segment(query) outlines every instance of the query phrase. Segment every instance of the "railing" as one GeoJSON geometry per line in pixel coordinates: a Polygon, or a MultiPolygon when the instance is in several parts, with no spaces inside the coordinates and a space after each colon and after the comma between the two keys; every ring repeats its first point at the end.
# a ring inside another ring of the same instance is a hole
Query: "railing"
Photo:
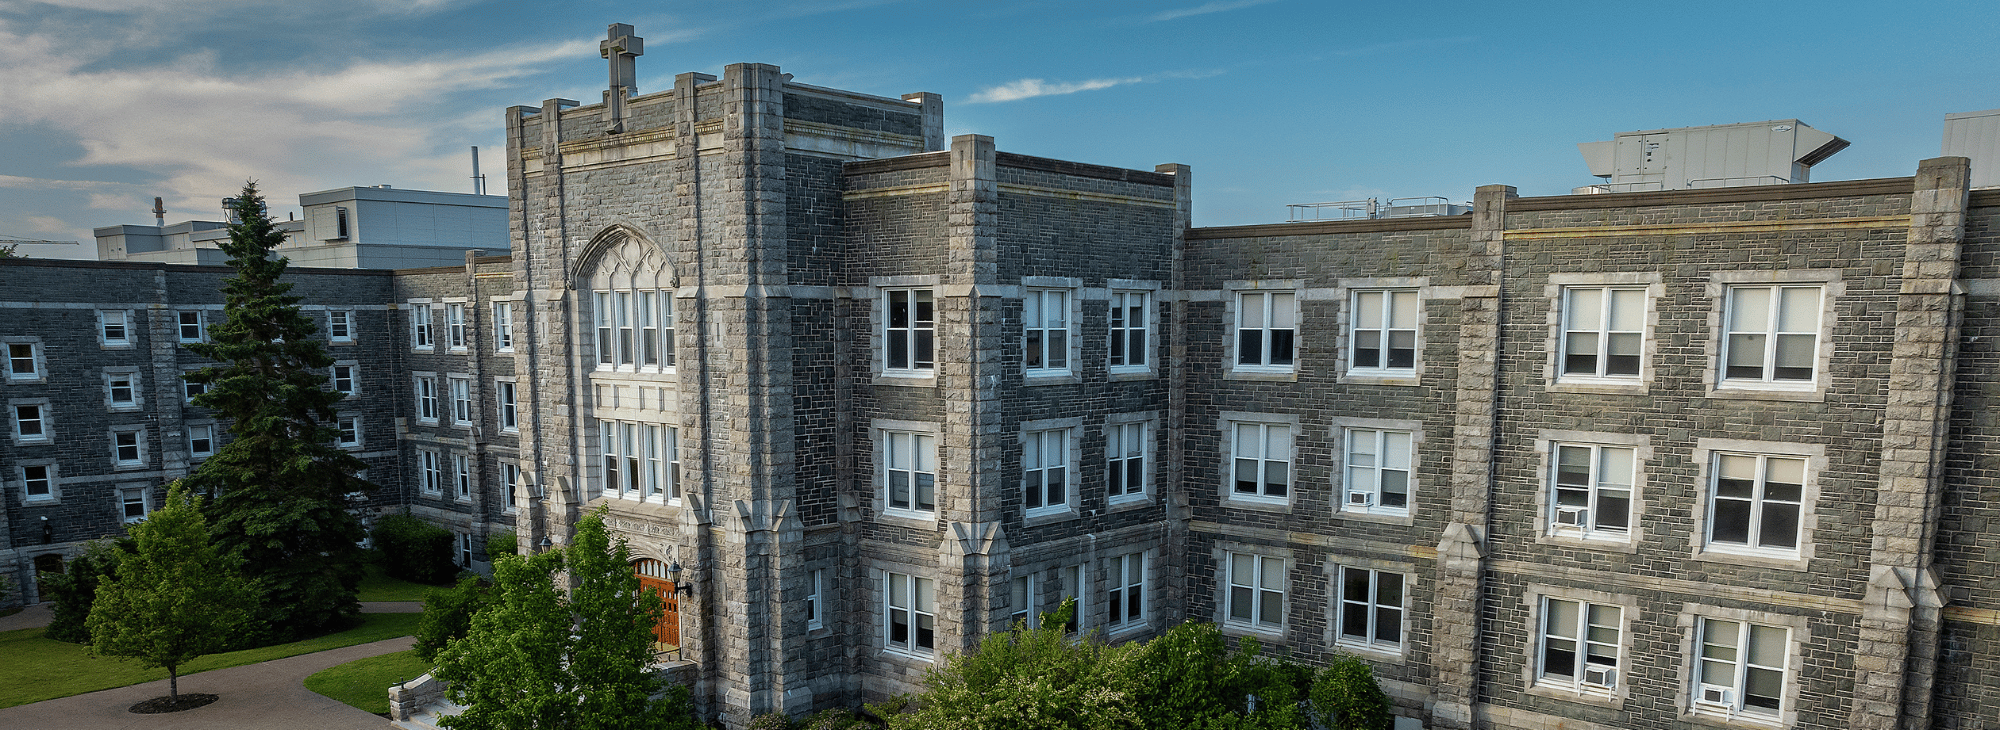
{"type": "Polygon", "coordinates": [[[1689,180],[1686,185],[1690,189],[1698,189],[1788,184],[1792,181],[1783,177],[1771,175],[1758,176],[1730,177],[1697,179],[1689,180]]]}
{"type": "Polygon", "coordinates": [[[1376,198],[1359,200],[1298,204],[1288,204],[1288,222],[1296,222],[1446,216],[1464,212],[1463,207],[1454,204],[1447,198],[1440,196],[1391,198],[1385,203],[1376,198]]]}

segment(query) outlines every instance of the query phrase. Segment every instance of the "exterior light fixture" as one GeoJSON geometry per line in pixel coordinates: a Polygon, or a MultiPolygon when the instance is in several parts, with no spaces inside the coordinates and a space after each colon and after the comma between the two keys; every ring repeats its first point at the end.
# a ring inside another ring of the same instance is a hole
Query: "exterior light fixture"
{"type": "Polygon", "coordinates": [[[667,570],[667,574],[669,581],[675,585],[674,591],[677,593],[687,593],[691,598],[692,592],[692,586],[691,582],[685,583],[681,579],[684,569],[678,561],[670,565],[667,570]]]}

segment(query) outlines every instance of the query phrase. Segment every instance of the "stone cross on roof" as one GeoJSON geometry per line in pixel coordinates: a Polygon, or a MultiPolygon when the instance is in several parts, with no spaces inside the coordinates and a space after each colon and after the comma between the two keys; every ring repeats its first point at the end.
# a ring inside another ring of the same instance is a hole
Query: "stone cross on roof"
{"type": "Polygon", "coordinates": [[[635,58],[643,53],[643,39],[634,35],[633,25],[619,23],[609,25],[606,39],[600,43],[600,55],[609,60],[609,89],[605,92],[606,114],[609,133],[619,133],[624,131],[624,122],[629,117],[624,101],[636,92],[635,58]]]}

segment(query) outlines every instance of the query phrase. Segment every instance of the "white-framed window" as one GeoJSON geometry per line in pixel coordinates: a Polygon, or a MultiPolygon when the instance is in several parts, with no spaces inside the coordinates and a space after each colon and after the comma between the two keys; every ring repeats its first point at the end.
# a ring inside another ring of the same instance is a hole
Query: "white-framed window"
{"type": "Polygon", "coordinates": [[[43,443],[52,441],[52,430],[49,423],[46,402],[24,403],[16,402],[11,405],[14,438],[17,443],[43,443]]]}
{"type": "Polygon", "coordinates": [[[496,351],[505,353],[514,351],[512,325],[512,308],[511,301],[494,301],[492,307],[493,325],[496,351]]]}
{"type": "Polygon", "coordinates": [[[1800,546],[1808,459],[1797,456],[1739,453],[1716,453],[1713,459],[1706,546],[1715,550],[1796,556],[1800,546]]]}
{"type": "Polygon", "coordinates": [[[468,334],[465,303],[446,303],[445,308],[445,315],[448,345],[451,350],[460,351],[467,349],[468,345],[468,334]]]}
{"type": "Polygon", "coordinates": [[[1145,370],[1149,365],[1149,304],[1150,296],[1149,292],[1113,291],[1109,303],[1108,366],[1112,372],[1145,370]]]}
{"type": "Polygon", "coordinates": [[[355,328],[353,318],[353,312],[349,310],[327,310],[329,341],[336,343],[348,343],[355,341],[355,328]]]}
{"type": "Polygon", "coordinates": [[[1295,346],[1297,311],[1296,293],[1287,291],[1245,291],[1237,294],[1237,369],[1264,369],[1290,371],[1295,367],[1295,346]]]}
{"type": "Polygon", "coordinates": [[[1108,564],[1108,585],[1106,593],[1108,628],[1113,631],[1141,626],[1146,623],[1146,601],[1147,567],[1146,553],[1138,552],[1111,558],[1108,564]]]}
{"type": "Polygon", "coordinates": [[[206,392],[207,384],[188,380],[185,377],[193,371],[184,371],[182,378],[182,385],[184,396],[184,401],[191,404],[194,398],[206,392]]]}
{"type": "Polygon", "coordinates": [[[1815,381],[1824,287],[1819,285],[1785,285],[1763,286],[1730,285],[1724,317],[1725,327],[1721,368],[1724,385],[1760,387],[1807,386],[1815,381]]]}
{"type": "Polygon", "coordinates": [[[215,428],[214,424],[198,424],[186,426],[189,453],[192,458],[203,458],[214,455],[216,449],[215,428]]]}
{"type": "Polygon", "coordinates": [[[139,374],[134,370],[113,370],[107,369],[104,375],[106,407],[112,411],[135,410],[140,407],[139,384],[139,374]]]}
{"type": "Polygon", "coordinates": [[[886,316],[884,323],[884,361],[885,375],[932,375],[935,371],[935,304],[932,289],[889,289],[882,292],[886,316]]]}
{"type": "Polygon", "coordinates": [[[512,512],[516,510],[516,504],[521,476],[521,471],[517,462],[502,459],[498,464],[501,479],[503,484],[506,501],[503,511],[512,512]]]}
{"type": "Polygon", "coordinates": [[[110,432],[112,458],[116,468],[131,468],[142,467],[146,464],[145,441],[143,427],[119,427],[110,432]]]}
{"type": "Polygon", "coordinates": [[[642,291],[638,293],[639,343],[639,364],[643,367],[674,367],[676,362],[674,344],[675,326],[674,300],[671,292],[657,291],[642,291]]]}
{"type": "Polygon", "coordinates": [[[679,458],[677,428],[655,424],[608,420],[599,420],[600,478],[606,496],[646,502],[675,503],[680,499],[681,462],[679,458]]]}
{"type": "Polygon", "coordinates": [[[594,293],[593,306],[597,337],[598,370],[657,370],[674,364],[673,329],[673,299],[671,292],[647,290],[643,291],[598,291],[594,293]]]}
{"type": "Polygon", "coordinates": [[[353,364],[337,364],[332,367],[332,388],[336,392],[351,396],[356,393],[358,379],[356,375],[358,366],[353,364]]]}
{"type": "Polygon", "coordinates": [[[129,347],[133,345],[131,315],[129,310],[98,310],[100,343],[103,347],[112,348],[129,347]]]}
{"type": "Polygon", "coordinates": [[[1024,509],[1031,515],[1069,509],[1070,460],[1069,455],[1069,428],[1024,432],[1022,439],[1023,491],[1024,509]]]}
{"type": "Polygon", "coordinates": [[[418,453],[420,458],[420,487],[423,492],[429,494],[441,494],[443,485],[443,467],[440,453],[435,451],[419,449],[418,453]]]}
{"type": "Polygon", "coordinates": [[[517,396],[517,382],[512,379],[495,381],[500,427],[502,431],[511,433],[519,431],[519,414],[517,396]]]}
{"type": "Polygon", "coordinates": [[[119,488],[121,517],[124,523],[133,523],[141,521],[150,513],[150,489],[143,486],[134,486],[119,488]]]}
{"type": "Polygon", "coordinates": [[[1011,610],[1009,622],[1010,626],[1017,624],[1029,629],[1037,628],[1039,621],[1035,605],[1035,577],[1031,572],[1015,576],[1010,582],[1010,604],[1011,610]]]}
{"type": "Polygon", "coordinates": [[[438,391],[437,378],[433,375],[415,375],[414,379],[419,421],[434,425],[440,421],[440,404],[438,391]]]}
{"type": "Polygon", "coordinates": [[[1411,373],[1416,368],[1418,353],[1418,335],[1421,304],[1418,292],[1414,290],[1357,290],[1352,293],[1349,372],[1370,373],[1411,373]]]}
{"type": "Polygon", "coordinates": [[[1621,682],[1624,609],[1620,606],[1543,596],[1540,601],[1540,622],[1536,647],[1535,684],[1551,685],[1584,693],[1609,694],[1621,682]]]}
{"type": "Polygon", "coordinates": [[[1695,712],[1773,721],[1782,718],[1789,681],[1790,628],[1725,619],[1697,617],[1699,635],[1691,709],[1695,712]]]}
{"type": "Polygon", "coordinates": [[[1151,446],[1148,421],[1124,423],[1107,423],[1105,427],[1108,496],[1113,501],[1142,498],[1146,493],[1149,472],[1147,456],[1151,446]]]}
{"type": "Polygon", "coordinates": [[[1641,376],[1648,293],[1645,287],[1589,286],[1567,286],[1562,289],[1562,328],[1560,341],[1559,377],[1632,379],[1641,376]]]}
{"type": "Polygon", "coordinates": [[[881,431],[884,466],[883,472],[886,512],[928,517],[936,511],[936,435],[932,433],[901,431],[881,431]]]}
{"type": "Polygon", "coordinates": [[[1588,444],[1555,443],[1552,469],[1549,478],[1551,492],[1549,522],[1551,534],[1603,539],[1625,540],[1630,536],[1633,489],[1636,477],[1636,450],[1629,447],[1588,444]]]}
{"type": "Polygon", "coordinates": [[[467,500],[471,498],[472,490],[472,475],[471,460],[469,456],[464,454],[452,454],[453,479],[456,490],[455,494],[458,499],[467,500]]]}
{"type": "Polygon", "coordinates": [[[1065,633],[1074,634],[1078,632],[1083,624],[1082,618],[1085,614],[1086,599],[1083,588],[1086,575],[1084,566],[1079,565],[1065,566],[1060,572],[1061,579],[1062,601],[1074,601],[1074,610],[1064,628],[1065,633]]]}
{"type": "Polygon", "coordinates": [[[1236,422],[1231,425],[1232,497],[1239,499],[1285,500],[1289,498],[1293,452],[1292,425],[1281,423],[1236,422]]]}
{"type": "Polygon", "coordinates": [[[809,629],[819,629],[824,627],[823,587],[824,569],[815,569],[810,572],[809,579],[809,592],[805,601],[807,625],[809,629]]]}
{"type": "Polygon", "coordinates": [[[468,569],[472,567],[474,558],[473,535],[469,532],[456,534],[456,542],[459,566],[468,569]]]}
{"type": "Polygon", "coordinates": [[[884,609],[885,648],[890,652],[928,659],[935,653],[935,641],[934,584],[932,580],[894,572],[885,572],[884,609]]]}
{"type": "Polygon", "coordinates": [[[1403,620],[1406,607],[1405,574],[1396,572],[1347,566],[1340,566],[1340,597],[1338,642],[1361,647],[1380,649],[1400,649],[1403,641],[1403,620]]]}
{"type": "Polygon", "coordinates": [[[41,380],[44,376],[44,368],[40,344],[36,342],[7,342],[6,346],[8,359],[7,379],[11,381],[30,381],[41,380]]]}
{"type": "Polygon", "coordinates": [[[411,310],[412,334],[412,344],[414,350],[430,350],[434,348],[435,336],[431,306],[427,303],[414,303],[411,310]]]}
{"type": "Polygon", "coordinates": [[[343,448],[358,448],[362,442],[361,416],[344,415],[338,417],[336,422],[339,433],[336,444],[343,448]]]}
{"type": "Polygon", "coordinates": [[[1285,559],[1279,557],[1233,552],[1228,554],[1226,623],[1267,631],[1284,629],[1285,611],[1284,601],[1288,584],[1285,559]]]}
{"type": "Polygon", "coordinates": [[[1414,432],[1365,428],[1346,428],[1346,441],[1343,495],[1339,507],[1341,511],[1365,513],[1408,514],[1413,486],[1414,432]]]}
{"type": "Polygon", "coordinates": [[[204,314],[201,310],[182,310],[177,312],[178,341],[182,343],[198,343],[206,341],[205,319],[204,314]]]}
{"type": "Polygon", "coordinates": [[[1042,289],[1028,289],[1025,294],[1023,304],[1024,349],[1024,371],[1028,376],[1069,373],[1069,314],[1070,292],[1066,290],[1042,289]]]}
{"type": "Polygon", "coordinates": [[[52,501],[57,498],[56,466],[51,463],[20,465],[18,469],[24,502],[52,501]]]}
{"type": "Polygon", "coordinates": [[[447,376],[447,381],[451,398],[453,422],[457,426],[470,426],[473,421],[473,404],[470,378],[463,376],[447,376]]]}

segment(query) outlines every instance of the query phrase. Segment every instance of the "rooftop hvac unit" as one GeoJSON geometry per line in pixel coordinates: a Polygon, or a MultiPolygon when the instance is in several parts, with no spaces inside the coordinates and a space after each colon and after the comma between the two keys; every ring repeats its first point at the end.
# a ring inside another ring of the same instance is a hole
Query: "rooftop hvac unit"
{"type": "Polygon", "coordinates": [[[1574,189],[1577,194],[1658,191],[1801,183],[1809,182],[1810,168],[1849,146],[1850,142],[1811,127],[1795,119],[1619,133],[1610,141],[1584,143],[1577,145],[1591,173],[1605,182],[1574,189]]]}

